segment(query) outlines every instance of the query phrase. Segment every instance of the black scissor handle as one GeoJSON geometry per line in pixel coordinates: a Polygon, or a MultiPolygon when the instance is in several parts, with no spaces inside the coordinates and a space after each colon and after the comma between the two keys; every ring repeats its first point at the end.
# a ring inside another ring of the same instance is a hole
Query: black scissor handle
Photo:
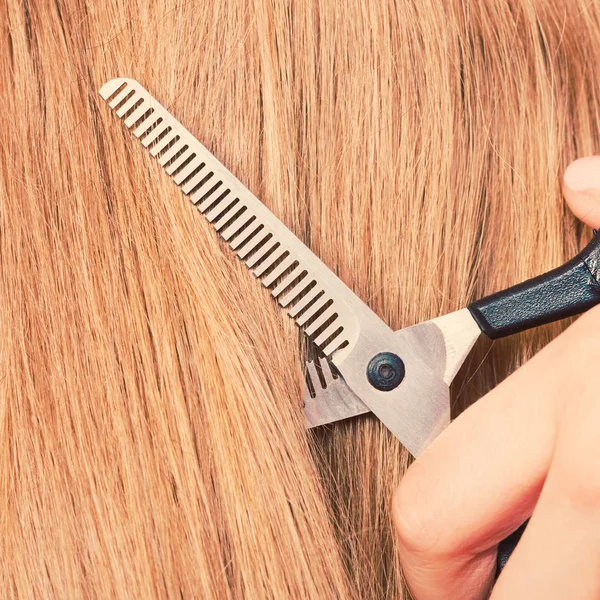
{"type": "Polygon", "coordinates": [[[562,266],[509,288],[473,302],[468,308],[481,330],[490,338],[494,339],[503,337],[545,324],[583,313],[600,302],[600,234],[596,233],[590,243],[575,257],[562,266]]]}
{"type": "Polygon", "coordinates": [[[496,568],[496,580],[504,568],[507,562],[522,536],[529,521],[526,521],[515,531],[506,538],[499,544],[498,549],[496,568]]]}

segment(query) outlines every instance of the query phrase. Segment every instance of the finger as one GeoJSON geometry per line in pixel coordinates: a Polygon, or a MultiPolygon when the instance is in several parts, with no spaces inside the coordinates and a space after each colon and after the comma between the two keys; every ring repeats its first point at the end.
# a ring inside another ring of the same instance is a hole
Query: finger
{"type": "Polygon", "coordinates": [[[583,388],[578,391],[576,403],[564,406],[554,455],[548,476],[528,527],[494,589],[492,600],[512,600],[520,598],[543,598],[547,600],[574,598],[581,600],[595,600],[600,597],[600,478],[597,454],[600,443],[600,408],[594,379],[588,376],[583,382],[583,388]]]}
{"type": "Polygon", "coordinates": [[[563,192],[569,206],[573,213],[590,227],[596,228],[600,227],[600,156],[594,156],[579,159],[570,164],[565,172],[563,180],[563,192]]]}
{"type": "Polygon", "coordinates": [[[451,597],[468,599],[481,598],[490,586],[495,566],[495,546],[530,515],[539,496],[552,457],[561,405],[583,376],[582,370],[589,361],[589,352],[583,352],[583,341],[594,335],[600,336],[600,308],[589,312],[520,369],[461,415],[424,453],[407,472],[394,497],[394,516],[400,543],[400,551],[405,575],[416,600],[434,600],[451,597]]]}
{"type": "MultiPolygon", "coordinates": [[[[545,371],[558,375],[551,364],[562,351],[553,344],[521,370],[463,415],[411,469],[398,491],[394,505],[407,577],[423,592],[416,598],[448,597],[449,593],[461,597],[479,597],[488,584],[495,565],[495,552],[492,547],[531,513],[548,468],[556,426],[556,417],[551,410],[558,402],[554,377],[546,378],[545,371]],[[533,448],[533,452],[524,457],[513,451],[517,446],[533,448]],[[523,378],[540,379],[530,394],[529,385],[521,385],[523,378]],[[448,465],[451,457],[461,456],[461,463],[448,465]],[[436,499],[445,501],[436,507],[436,499]],[[465,456],[471,447],[473,454],[465,456]],[[473,494],[473,483],[477,488],[473,494]]],[[[582,163],[578,161],[566,173],[564,187],[570,206],[591,225],[596,225],[594,189],[600,189],[595,179],[597,159],[589,159],[582,163]]]]}

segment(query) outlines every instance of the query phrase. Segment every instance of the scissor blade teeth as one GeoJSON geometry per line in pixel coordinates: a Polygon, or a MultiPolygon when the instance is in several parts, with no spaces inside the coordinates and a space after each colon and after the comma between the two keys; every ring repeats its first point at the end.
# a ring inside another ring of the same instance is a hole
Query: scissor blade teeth
{"type": "Polygon", "coordinates": [[[119,109],[117,109],[116,113],[118,117],[123,118],[136,104],[141,98],[134,93],[119,109]]]}
{"type": "Polygon", "coordinates": [[[175,157],[185,146],[185,142],[179,138],[177,141],[173,143],[171,147],[161,155],[158,159],[159,164],[164,167],[168,163],[175,158],[175,157]]]}
{"type": "Polygon", "coordinates": [[[340,328],[339,319],[336,317],[317,335],[313,341],[314,345],[321,349],[321,347],[328,339],[331,336],[340,328]]]}
{"type": "MultiPolygon", "coordinates": [[[[172,176],[191,158],[194,154],[192,149],[188,147],[178,158],[169,165],[165,167],[166,173],[172,176]]],[[[179,141],[186,142],[183,138],[179,141]]]]}
{"type": "Polygon", "coordinates": [[[243,206],[241,207],[237,206],[236,209],[236,214],[228,225],[225,226],[220,232],[221,237],[226,241],[229,241],[234,235],[242,226],[242,222],[246,216],[246,212],[247,208],[243,206]]]}
{"type": "Polygon", "coordinates": [[[266,259],[261,262],[254,270],[255,275],[260,278],[280,259],[284,252],[281,252],[279,248],[277,248],[268,255],[266,259]]]}
{"type": "Polygon", "coordinates": [[[324,295],[319,297],[312,305],[311,304],[305,312],[296,318],[298,325],[302,327],[304,326],[322,310],[328,307],[326,306],[329,301],[324,295]]]}
{"type": "Polygon", "coordinates": [[[102,96],[167,173],[236,253],[272,292],[280,305],[288,308],[290,315],[314,337],[320,340],[329,332],[331,315],[337,314],[344,330],[336,347],[343,343],[347,345],[356,343],[360,335],[364,316],[371,317],[363,303],[231,173],[187,130],[134,79],[119,78],[106,83],[100,90],[102,96]]]}
{"type": "Polygon", "coordinates": [[[240,225],[240,219],[242,219],[245,212],[246,208],[237,203],[233,210],[228,214],[226,219],[220,224],[215,226],[222,238],[226,241],[228,241],[240,225]]]}
{"type": "Polygon", "coordinates": [[[325,361],[327,362],[327,368],[325,369],[326,373],[325,377],[328,385],[335,385],[338,380],[338,379],[340,377],[334,376],[333,366],[329,361],[325,361]]]}
{"type": "Polygon", "coordinates": [[[236,199],[232,198],[227,194],[222,194],[221,196],[215,199],[215,204],[209,211],[205,213],[205,217],[209,222],[214,224],[219,216],[222,215],[223,211],[228,210],[237,203],[236,199]]]}
{"type": "Polygon", "coordinates": [[[253,220],[248,229],[241,234],[231,243],[231,247],[233,250],[237,250],[237,254],[242,261],[246,255],[247,256],[263,237],[261,234],[264,229],[263,225],[253,220]]]}
{"type": "Polygon", "coordinates": [[[313,363],[306,362],[306,368],[311,378],[311,382],[314,392],[312,396],[307,384],[305,388],[304,403],[304,410],[307,428],[324,425],[370,412],[369,410],[352,391],[341,377],[334,379],[331,375],[329,365],[321,363],[322,375],[328,384],[324,388],[313,363]]]}
{"type": "Polygon", "coordinates": [[[158,139],[162,136],[167,134],[169,130],[169,126],[163,122],[162,122],[152,130],[142,141],[142,145],[147,148],[158,139]]]}
{"type": "Polygon", "coordinates": [[[111,99],[116,92],[123,87],[124,90],[128,87],[128,83],[127,79],[123,78],[117,78],[107,82],[100,88],[99,93],[102,98],[110,104],[111,99]]]}
{"type": "Polygon", "coordinates": [[[146,103],[143,99],[141,103],[124,122],[127,127],[130,128],[149,110],[146,103]]]}
{"type": "Polygon", "coordinates": [[[206,169],[204,164],[202,164],[200,171],[182,186],[182,190],[184,194],[189,195],[196,187],[199,184],[206,178],[208,174],[208,170],[206,169]]]}
{"type": "Polygon", "coordinates": [[[273,238],[269,238],[269,239],[262,247],[246,260],[248,267],[249,268],[254,270],[262,261],[268,260],[271,256],[277,249],[279,245],[278,242],[274,242],[273,238]]]}
{"type": "Polygon", "coordinates": [[[263,279],[263,287],[269,287],[279,279],[294,263],[294,258],[288,255],[288,257],[283,260],[270,274],[263,279]]]}
{"type": "Polygon", "coordinates": [[[117,106],[132,92],[132,88],[127,84],[116,96],[109,101],[109,105],[113,110],[117,106]]]}
{"type": "Polygon", "coordinates": [[[153,148],[149,150],[151,155],[154,157],[156,157],[168,147],[177,137],[175,133],[171,131],[161,139],[156,144],[153,148]]]}
{"type": "MultiPolygon", "coordinates": [[[[296,303],[293,306],[288,313],[292,318],[296,319],[301,312],[303,310],[320,295],[324,294],[323,290],[318,287],[320,286],[315,286],[296,303]]],[[[295,295],[293,299],[298,295],[295,295]]]]}
{"type": "Polygon", "coordinates": [[[230,190],[221,186],[219,181],[203,195],[200,202],[196,204],[199,211],[204,214],[208,214],[207,211],[212,209],[219,203],[230,195],[230,190]]]}
{"type": "Polygon", "coordinates": [[[235,230],[230,243],[230,249],[235,250],[243,246],[245,240],[255,225],[256,217],[246,210],[243,215],[239,226],[235,230]]]}
{"type": "MultiPolygon", "coordinates": [[[[340,326],[339,319],[336,319],[329,325],[314,339],[313,343],[322,351],[325,356],[329,356],[330,352],[325,351],[328,349],[334,344],[334,340],[339,336],[343,329],[344,328],[340,326]],[[322,348],[322,345],[326,343],[329,338],[335,334],[337,330],[340,330],[330,342],[328,342],[326,347],[322,348]]],[[[331,353],[332,352],[335,348],[331,349],[331,353]]],[[[339,346],[339,340],[337,343],[339,346]]]]}
{"type": "Polygon", "coordinates": [[[335,384],[336,380],[333,376],[331,369],[331,366],[326,359],[321,359],[322,375],[325,382],[325,387],[329,387],[335,384]]]}
{"type": "Polygon", "coordinates": [[[197,169],[201,167],[201,160],[196,156],[180,171],[176,174],[173,177],[174,182],[179,186],[197,169]]]}
{"type": "Polygon", "coordinates": [[[310,380],[311,383],[314,389],[321,388],[321,383],[317,372],[316,367],[313,361],[307,361],[305,367],[306,365],[306,374],[310,380]]]}
{"type": "Polygon", "coordinates": [[[281,294],[299,277],[302,272],[300,265],[298,264],[294,269],[283,278],[272,291],[271,294],[276,299],[281,294]]]}
{"type": "Polygon", "coordinates": [[[212,213],[212,210],[217,207],[218,204],[229,197],[230,193],[229,189],[222,186],[220,182],[216,182],[204,195],[199,203],[196,203],[197,209],[206,216],[212,213]]]}
{"type": "Polygon", "coordinates": [[[190,196],[190,201],[197,206],[200,211],[203,212],[203,206],[205,204],[204,210],[210,206],[211,200],[208,198],[212,198],[215,191],[221,187],[221,182],[214,179],[212,171],[204,174],[205,180],[194,190],[192,192],[190,196]],[[210,201],[205,206],[206,200],[210,201]]]}
{"type": "Polygon", "coordinates": [[[330,319],[337,314],[335,311],[335,307],[332,306],[327,309],[313,321],[310,325],[306,327],[305,332],[308,336],[312,336],[330,319]]]}
{"type": "Polygon", "coordinates": [[[147,132],[159,121],[159,117],[157,117],[154,111],[143,120],[133,132],[136,137],[139,138],[147,132]]]}
{"type": "MultiPolygon", "coordinates": [[[[312,285],[317,283],[313,280],[311,281],[307,273],[298,283],[288,290],[286,294],[278,299],[280,306],[287,307],[299,296],[304,293],[309,293],[312,285]]],[[[288,311],[288,315],[293,318],[292,310],[297,307],[297,303],[288,311]]]]}
{"type": "Polygon", "coordinates": [[[268,238],[261,233],[261,240],[255,247],[259,248],[250,256],[246,260],[248,268],[253,269],[272,252],[276,249],[276,242],[273,241],[272,234],[268,238]],[[261,242],[267,240],[263,243],[261,242]]]}
{"type": "Polygon", "coordinates": [[[344,341],[344,337],[339,335],[344,332],[340,332],[340,334],[336,335],[325,347],[321,348],[321,352],[327,357],[331,357],[334,352],[340,348],[344,341]]]}
{"type": "Polygon", "coordinates": [[[220,215],[212,223],[216,230],[219,231],[221,227],[225,225],[228,221],[236,212],[239,204],[239,200],[235,199],[230,203],[220,215]]]}

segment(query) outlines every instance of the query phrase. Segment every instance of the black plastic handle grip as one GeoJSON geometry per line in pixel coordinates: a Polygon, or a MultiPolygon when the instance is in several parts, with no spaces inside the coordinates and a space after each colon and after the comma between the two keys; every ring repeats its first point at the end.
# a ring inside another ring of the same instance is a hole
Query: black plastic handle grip
{"type": "Polygon", "coordinates": [[[507,562],[522,536],[529,521],[525,521],[519,528],[506,538],[499,544],[498,549],[496,568],[496,580],[504,568],[507,562]]]}
{"type": "Polygon", "coordinates": [[[527,329],[583,313],[600,302],[600,234],[596,233],[591,241],[578,255],[562,266],[547,273],[476,301],[469,306],[469,310],[483,332],[492,339],[500,338],[523,331],[527,329]]]}

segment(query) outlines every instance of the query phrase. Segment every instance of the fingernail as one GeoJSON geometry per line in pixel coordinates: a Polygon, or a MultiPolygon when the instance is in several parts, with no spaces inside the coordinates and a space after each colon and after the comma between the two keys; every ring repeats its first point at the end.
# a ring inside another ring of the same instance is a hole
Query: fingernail
{"type": "Polygon", "coordinates": [[[563,180],[565,186],[571,190],[579,193],[597,191],[600,193],[600,156],[593,156],[579,159],[570,164],[565,172],[563,180]]]}

